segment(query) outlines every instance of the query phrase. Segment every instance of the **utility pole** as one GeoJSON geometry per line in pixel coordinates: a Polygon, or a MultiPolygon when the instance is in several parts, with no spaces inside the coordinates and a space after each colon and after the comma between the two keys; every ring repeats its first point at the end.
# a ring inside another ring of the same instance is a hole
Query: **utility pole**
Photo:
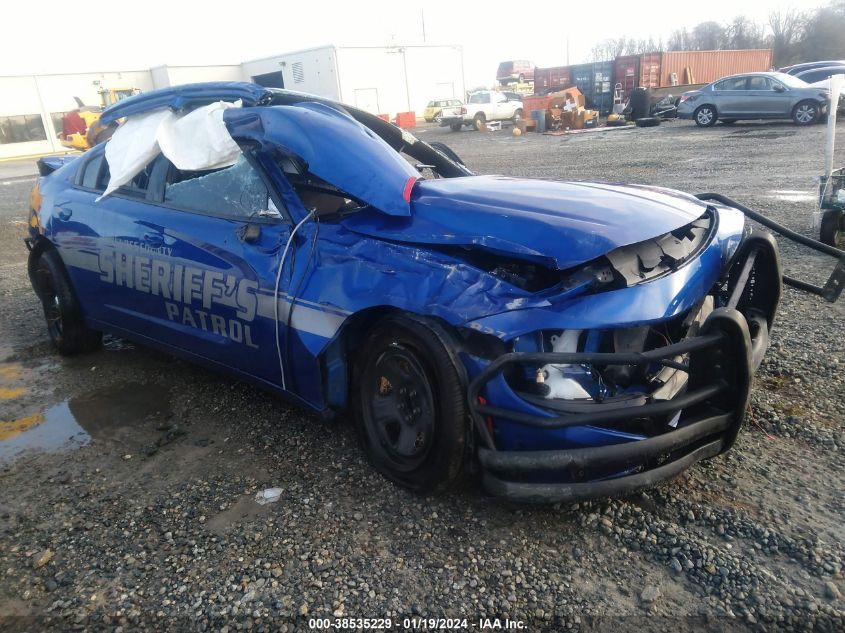
{"type": "Polygon", "coordinates": [[[421,18],[422,36],[422,40],[425,45],[426,42],[426,33],[425,26],[424,9],[421,9],[421,18]]]}

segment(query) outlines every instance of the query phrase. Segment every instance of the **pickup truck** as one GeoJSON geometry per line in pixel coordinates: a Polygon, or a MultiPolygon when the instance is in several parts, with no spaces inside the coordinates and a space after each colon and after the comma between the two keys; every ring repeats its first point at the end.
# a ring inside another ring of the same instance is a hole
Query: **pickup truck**
{"type": "Polygon", "coordinates": [[[463,106],[448,107],[443,109],[440,126],[448,126],[454,131],[460,131],[462,127],[471,125],[476,129],[480,129],[481,125],[488,121],[497,121],[510,120],[517,123],[523,116],[523,106],[521,101],[509,100],[505,94],[495,91],[479,91],[470,94],[467,104],[463,106]]]}

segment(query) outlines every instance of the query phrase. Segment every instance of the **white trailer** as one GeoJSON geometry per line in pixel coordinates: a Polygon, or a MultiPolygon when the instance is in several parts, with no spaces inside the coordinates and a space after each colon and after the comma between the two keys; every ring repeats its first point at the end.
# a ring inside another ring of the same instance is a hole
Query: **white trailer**
{"type": "Polygon", "coordinates": [[[429,101],[436,99],[457,98],[463,100],[465,92],[462,47],[449,45],[432,45],[372,47],[333,46],[328,45],[250,61],[242,63],[245,78],[270,87],[277,87],[309,93],[350,104],[375,114],[387,114],[393,117],[396,113],[412,111],[420,116],[429,101]]]}

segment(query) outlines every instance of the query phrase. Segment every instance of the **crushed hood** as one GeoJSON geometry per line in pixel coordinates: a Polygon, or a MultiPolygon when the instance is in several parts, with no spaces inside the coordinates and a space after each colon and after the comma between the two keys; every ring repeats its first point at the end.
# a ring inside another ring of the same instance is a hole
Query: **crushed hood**
{"type": "Polygon", "coordinates": [[[522,179],[492,176],[471,177],[417,181],[411,199],[412,215],[408,218],[390,217],[371,209],[344,218],[343,223],[349,230],[379,238],[402,242],[434,245],[477,246],[493,252],[515,256],[562,270],[590,261],[619,247],[641,242],[677,229],[701,217],[706,211],[706,205],[693,197],[676,191],[657,187],[522,179]]]}

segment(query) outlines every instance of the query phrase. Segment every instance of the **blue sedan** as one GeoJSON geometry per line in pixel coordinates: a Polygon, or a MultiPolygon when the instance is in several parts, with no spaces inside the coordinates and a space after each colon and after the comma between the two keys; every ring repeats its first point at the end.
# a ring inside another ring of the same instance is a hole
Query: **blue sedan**
{"type": "Polygon", "coordinates": [[[520,500],[564,501],[627,492],[672,477],[695,462],[727,451],[737,436],[749,398],[750,380],[766,349],[781,290],[780,262],[772,236],[751,230],[738,209],[665,188],[475,176],[448,147],[430,145],[364,111],[310,96],[242,83],[213,83],[167,88],[127,98],[104,111],[102,123],[123,121],[112,139],[79,157],[41,159],[41,176],[31,196],[29,277],[43,306],[50,336],[61,354],[73,354],[96,348],[104,332],[156,347],[274,391],[287,400],[328,415],[346,412],[356,420],[367,454],[377,471],[407,488],[423,492],[444,490],[468,470],[479,470],[488,493],[520,500]],[[143,141],[155,151],[130,178],[105,196],[123,159],[118,140],[121,129],[156,112],[176,119],[221,100],[227,104],[220,121],[236,152],[223,166],[186,169],[139,132],[130,149],[143,141]]]}

